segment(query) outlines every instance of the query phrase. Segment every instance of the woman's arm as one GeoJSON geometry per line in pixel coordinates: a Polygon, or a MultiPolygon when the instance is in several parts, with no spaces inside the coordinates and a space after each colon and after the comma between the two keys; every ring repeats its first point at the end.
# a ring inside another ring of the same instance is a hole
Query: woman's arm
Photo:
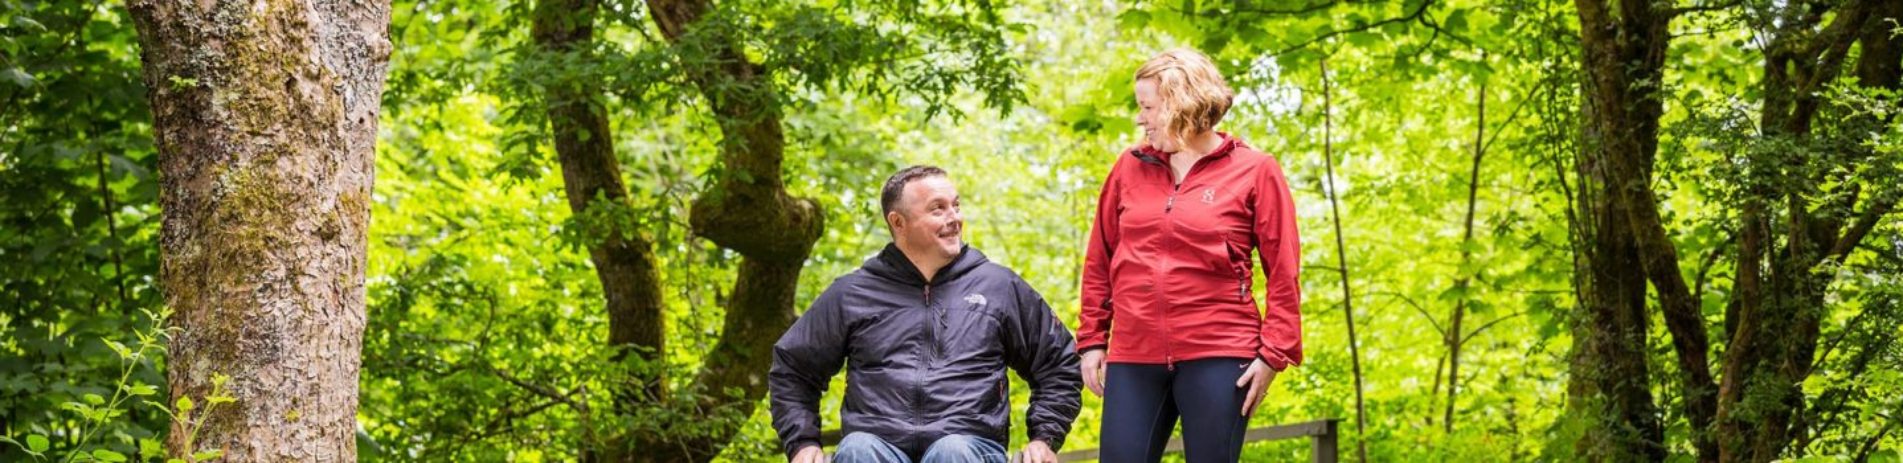
{"type": "Polygon", "coordinates": [[[1267,283],[1266,308],[1260,329],[1258,356],[1277,372],[1302,361],[1301,317],[1300,312],[1300,241],[1296,214],[1287,180],[1279,163],[1271,156],[1259,173],[1256,187],[1253,228],[1258,242],[1258,253],[1267,283]]]}
{"type": "Polygon", "coordinates": [[[1077,345],[1079,352],[1106,348],[1114,310],[1111,303],[1110,264],[1119,239],[1118,212],[1121,199],[1120,178],[1130,156],[1126,153],[1120,155],[1103,184],[1087,243],[1081,287],[1080,325],[1078,330],[1077,345]]]}

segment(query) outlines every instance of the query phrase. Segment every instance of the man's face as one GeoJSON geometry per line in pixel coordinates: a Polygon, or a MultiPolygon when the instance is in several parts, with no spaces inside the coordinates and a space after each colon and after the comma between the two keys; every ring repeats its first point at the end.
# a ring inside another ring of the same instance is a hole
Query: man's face
{"type": "Polygon", "coordinates": [[[902,251],[914,259],[929,256],[947,259],[955,257],[962,248],[962,216],[960,212],[959,195],[954,185],[944,176],[931,176],[913,180],[904,187],[897,209],[887,216],[888,224],[892,226],[895,241],[902,251]]]}

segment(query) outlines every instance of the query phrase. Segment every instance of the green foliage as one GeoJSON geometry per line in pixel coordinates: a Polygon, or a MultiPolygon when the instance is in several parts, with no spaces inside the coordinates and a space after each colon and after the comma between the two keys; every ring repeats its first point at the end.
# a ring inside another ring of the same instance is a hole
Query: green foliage
{"type": "MultiPolygon", "coordinates": [[[[162,415],[134,408],[107,421],[94,421],[65,407],[69,404],[92,406],[85,397],[114,395],[120,383],[122,360],[110,346],[136,344],[135,333],[153,330],[156,322],[142,313],[158,309],[160,297],[153,283],[157,274],[158,190],[148,111],[140,81],[135,32],[123,8],[88,2],[0,1],[0,126],[0,412],[8,434],[27,432],[51,437],[48,448],[65,455],[85,427],[124,444],[114,451],[133,452],[130,442],[159,437],[167,424],[162,415]]],[[[163,361],[155,351],[130,373],[132,384],[164,385],[163,361]]],[[[26,459],[20,447],[0,446],[0,461],[26,459]]]]}
{"type": "Polygon", "coordinates": [[[193,420],[194,399],[182,395],[169,407],[159,401],[158,387],[134,379],[134,371],[153,369],[153,360],[163,352],[173,330],[157,328],[168,318],[169,312],[147,312],[143,314],[154,321],[153,327],[133,333],[138,342],[131,347],[112,340],[103,340],[121,364],[115,388],[109,397],[91,393],[84,394],[82,400],[65,402],[61,406],[75,425],[69,429],[49,429],[42,425],[32,425],[21,438],[14,435],[21,431],[9,429],[6,435],[0,435],[0,443],[11,445],[33,461],[83,462],[182,461],[177,459],[167,459],[158,437],[135,438],[121,430],[128,420],[127,414],[140,407],[171,417],[170,422],[189,431],[182,444],[184,449],[193,449],[189,461],[198,462],[216,460],[222,455],[222,450],[195,451],[194,438],[206,420],[220,405],[236,401],[222,388],[230,377],[214,374],[212,391],[202,398],[207,403],[193,420]]]}
{"type": "MultiPolygon", "coordinates": [[[[701,30],[676,44],[662,40],[643,2],[606,2],[591,47],[551,53],[530,46],[530,2],[445,0],[398,3],[391,29],[395,49],[378,139],[358,434],[360,457],[368,461],[568,461],[631,431],[688,437],[744,422],[723,460],[760,461],[780,458],[767,415],[704,407],[690,379],[719,337],[738,257],[691,233],[687,204],[730,171],[716,162],[721,123],[688,74],[730,44],[770,74],[756,94],[781,110],[788,190],[822,205],[828,226],[800,277],[797,308],[888,241],[875,199],[880,181],[901,166],[923,162],[947,167],[964,196],[968,241],[1030,280],[1067,323],[1075,323],[1081,248],[1102,180],[1120,150],[1137,142],[1130,78],[1142,61],[1163,48],[1188,45],[1211,53],[1240,95],[1221,128],[1276,156],[1291,176],[1303,229],[1306,364],[1282,375],[1252,426],[1341,417],[1344,455],[1365,442],[1371,461],[1567,460],[1596,417],[1566,415],[1574,257],[1568,220],[1579,123],[1578,28],[1571,3],[1527,0],[1356,2],[1161,1],[1128,5],[1066,2],[720,1],[701,30]],[[608,347],[602,292],[584,246],[613,231],[633,231],[653,240],[667,309],[668,352],[653,364],[608,347]],[[631,201],[571,215],[546,126],[547,88],[598,87],[631,201]],[[1337,251],[1347,255],[1367,399],[1366,432],[1358,431],[1337,251]],[[1454,306],[1466,307],[1454,431],[1446,433],[1448,329],[1454,306]],[[676,396],[658,406],[620,410],[614,392],[662,370],[676,396]],[[1345,249],[1336,249],[1322,151],[1334,158],[1345,249]],[[1472,187],[1474,239],[1462,239],[1472,187]],[[1475,143],[1486,147],[1473,177],[1475,143]]],[[[0,297],[0,416],[6,416],[0,460],[152,460],[174,420],[191,430],[226,400],[219,394],[163,403],[163,355],[134,334],[156,332],[158,308],[158,187],[135,37],[121,5],[0,0],[0,297]]],[[[1903,169],[1895,92],[1840,81],[1826,88],[1822,137],[1796,140],[1757,135],[1761,57],[1738,13],[1720,10],[1687,16],[1672,50],[1658,166],[1665,217],[1686,269],[1714,259],[1702,281],[1704,316],[1718,326],[1732,275],[1729,219],[1744,194],[1759,187],[1813,199],[1801,207],[1835,208],[1848,196],[1898,195],[1903,169]],[[1794,182],[1823,172],[1845,181],[1794,182]]],[[[1895,327],[1903,322],[1903,228],[1891,217],[1848,258],[1835,264],[1816,372],[1800,385],[1813,431],[1791,451],[1793,457],[1895,461],[1903,353],[1895,327]]],[[[1656,327],[1648,343],[1670,451],[1687,456],[1691,429],[1680,412],[1667,335],[1656,327]]],[[[1088,393],[1067,448],[1096,447],[1102,401],[1088,393]]],[[[1246,461],[1305,459],[1305,443],[1251,443],[1246,461]]],[[[821,412],[834,427],[844,378],[835,378],[821,412]]],[[[1014,402],[1024,404],[1029,387],[1013,380],[1014,402]]],[[[177,75],[151,85],[199,85],[177,75]]]]}

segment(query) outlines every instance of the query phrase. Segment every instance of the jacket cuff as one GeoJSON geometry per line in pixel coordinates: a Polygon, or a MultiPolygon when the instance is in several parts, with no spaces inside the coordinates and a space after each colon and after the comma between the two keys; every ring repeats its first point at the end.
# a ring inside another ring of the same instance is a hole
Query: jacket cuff
{"type": "Polygon", "coordinates": [[[1257,356],[1266,363],[1269,367],[1278,372],[1283,371],[1294,364],[1289,358],[1265,346],[1257,349],[1257,356]]]}
{"type": "Polygon", "coordinates": [[[815,439],[800,439],[787,444],[785,450],[786,458],[790,461],[800,451],[809,446],[814,447],[822,447],[821,442],[815,439]]]}
{"type": "Polygon", "coordinates": [[[1080,355],[1091,350],[1107,350],[1107,342],[1094,342],[1090,343],[1079,343],[1076,349],[1076,353],[1080,355]]]}
{"type": "Polygon", "coordinates": [[[1061,452],[1063,442],[1065,438],[1064,433],[1060,432],[1046,431],[1035,431],[1029,436],[1029,440],[1045,442],[1053,452],[1061,452]]]}

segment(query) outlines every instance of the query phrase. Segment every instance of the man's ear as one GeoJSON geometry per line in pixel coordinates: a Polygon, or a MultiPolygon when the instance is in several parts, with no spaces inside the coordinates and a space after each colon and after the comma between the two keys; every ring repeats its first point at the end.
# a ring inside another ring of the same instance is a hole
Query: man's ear
{"type": "Polygon", "coordinates": [[[903,214],[897,211],[887,212],[885,219],[889,229],[894,230],[903,227],[905,218],[903,214]]]}

